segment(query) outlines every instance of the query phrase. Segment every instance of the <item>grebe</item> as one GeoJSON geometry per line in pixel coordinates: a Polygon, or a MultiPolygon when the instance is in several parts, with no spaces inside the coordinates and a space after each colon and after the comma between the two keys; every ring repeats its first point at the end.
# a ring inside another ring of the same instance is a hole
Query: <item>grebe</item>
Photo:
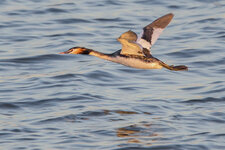
{"type": "Polygon", "coordinates": [[[164,29],[170,22],[174,16],[171,12],[157,19],[150,24],[144,27],[142,33],[140,37],[138,37],[136,33],[130,30],[124,33],[118,38],[117,39],[121,44],[122,45],[122,49],[115,52],[111,54],[106,54],[90,49],[82,47],[74,47],[64,52],[59,53],[62,54],[82,54],[95,56],[97,57],[127,66],[140,69],[157,69],[166,68],[170,70],[178,71],[183,70],[188,70],[188,67],[187,67],[183,65],[178,66],[168,65],[165,63],[156,58],[151,55],[150,50],[152,46],[156,41],[164,29]]]}

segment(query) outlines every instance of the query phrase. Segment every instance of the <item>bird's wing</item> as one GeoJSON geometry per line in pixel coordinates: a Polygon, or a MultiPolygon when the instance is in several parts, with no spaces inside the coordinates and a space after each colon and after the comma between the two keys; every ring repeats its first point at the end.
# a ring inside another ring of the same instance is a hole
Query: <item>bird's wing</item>
{"type": "Polygon", "coordinates": [[[120,53],[120,54],[127,55],[134,55],[145,56],[143,52],[142,47],[140,44],[136,43],[137,39],[137,37],[136,33],[130,30],[124,33],[118,38],[117,39],[121,44],[122,45],[122,49],[120,53]]]}
{"type": "Polygon", "coordinates": [[[170,22],[172,19],[174,15],[171,13],[169,13],[157,19],[150,24],[144,27],[143,30],[143,31],[140,37],[138,37],[137,42],[139,44],[144,48],[142,49],[147,49],[149,52],[150,55],[150,50],[152,46],[157,40],[160,35],[165,28],[170,22]]]}
{"type": "Polygon", "coordinates": [[[136,42],[124,39],[118,39],[118,40],[121,44],[122,45],[122,49],[120,53],[120,54],[125,55],[134,55],[145,56],[143,52],[142,47],[137,43],[136,42]]]}

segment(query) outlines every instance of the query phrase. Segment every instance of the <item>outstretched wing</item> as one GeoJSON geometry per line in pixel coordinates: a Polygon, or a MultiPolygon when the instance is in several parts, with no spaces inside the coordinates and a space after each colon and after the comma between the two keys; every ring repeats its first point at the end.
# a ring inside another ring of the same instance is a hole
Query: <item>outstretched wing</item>
{"type": "Polygon", "coordinates": [[[118,40],[121,44],[122,45],[122,49],[120,53],[120,54],[127,55],[134,55],[145,56],[143,52],[142,47],[140,45],[133,41],[131,41],[124,39],[118,39],[118,40]]]}
{"type": "Polygon", "coordinates": [[[124,33],[118,38],[117,39],[121,44],[122,45],[122,49],[120,53],[120,54],[127,55],[134,55],[145,56],[143,52],[142,48],[140,44],[136,43],[137,39],[137,37],[136,33],[130,30],[124,33]]]}
{"type": "Polygon", "coordinates": [[[137,43],[138,43],[144,48],[148,50],[149,50],[149,54],[152,46],[157,40],[160,35],[165,28],[170,22],[172,19],[174,15],[171,13],[169,13],[157,19],[150,24],[144,27],[141,36],[137,39],[137,43]]]}

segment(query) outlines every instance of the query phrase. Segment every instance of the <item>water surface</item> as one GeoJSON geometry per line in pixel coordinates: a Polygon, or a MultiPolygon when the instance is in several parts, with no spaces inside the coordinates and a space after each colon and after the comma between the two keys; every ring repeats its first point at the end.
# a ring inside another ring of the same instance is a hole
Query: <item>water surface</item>
{"type": "Polygon", "coordinates": [[[128,2],[124,0],[115,1],[109,0],[102,0],[95,2],[90,0],[76,1],[30,0],[32,1],[18,0],[13,1],[4,0],[0,2],[0,86],[0,149],[32,149],[36,150],[43,149],[102,149],[125,150],[150,149],[189,150],[225,149],[225,130],[224,126],[225,120],[225,76],[225,52],[224,48],[225,42],[225,2],[216,0],[166,1],[150,1],[144,0],[136,1],[132,0],[128,2]],[[164,69],[160,70],[142,70],[130,68],[90,56],[74,55],[59,55],[58,53],[74,46],[83,46],[107,53],[111,53],[117,50],[122,46],[115,40],[124,32],[131,29],[139,34],[142,28],[155,19],[170,12],[176,14],[173,20],[152,48],[153,55],[169,64],[180,65],[185,65],[189,66],[189,71],[175,72],[164,69]]]}

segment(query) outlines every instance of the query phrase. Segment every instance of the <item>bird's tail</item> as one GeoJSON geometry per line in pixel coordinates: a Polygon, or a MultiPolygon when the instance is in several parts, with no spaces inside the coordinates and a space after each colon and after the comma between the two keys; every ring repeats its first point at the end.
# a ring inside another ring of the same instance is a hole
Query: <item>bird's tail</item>
{"type": "Polygon", "coordinates": [[[173,65],[168,65],[163,62],[161,62],[161,65],[165,68],[170,69],[168,70],[179,71],[183,71],[188,70],[188,67],[184,65],[175,66],[173,65]]]}

